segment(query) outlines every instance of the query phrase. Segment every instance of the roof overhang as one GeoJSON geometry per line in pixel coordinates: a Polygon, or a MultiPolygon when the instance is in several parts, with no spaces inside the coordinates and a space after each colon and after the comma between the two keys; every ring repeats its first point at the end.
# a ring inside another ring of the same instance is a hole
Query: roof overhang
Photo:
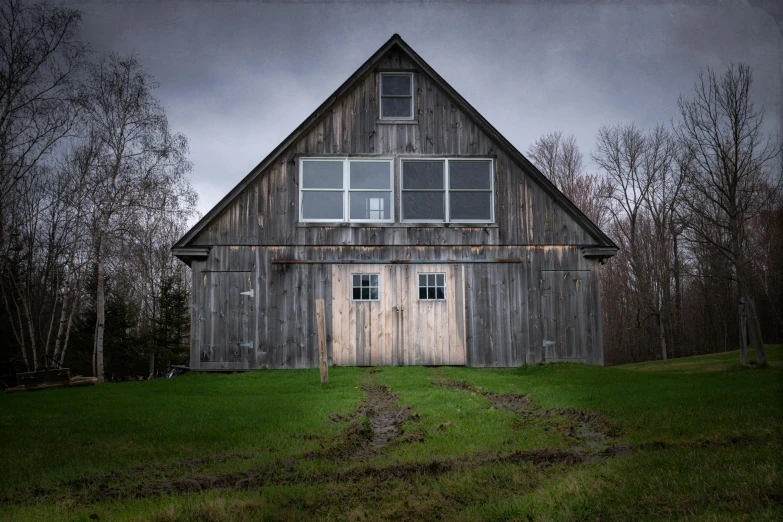
{"type": "Polygon", "coordinates": [[[175,247],[171,249],[173,254],[189,266],[193,260],[203,260],[208,257],[210,249],[207,247],[175,247]]]}
{"type": "Polygon", "coordinates": [[[581,247],[581,252],[584,257],[590,259],[597,259],[602,265],[605,260],[614,256],[619,251],[619,247],[614,247],[594,245],[590,245],[581,247]]]}

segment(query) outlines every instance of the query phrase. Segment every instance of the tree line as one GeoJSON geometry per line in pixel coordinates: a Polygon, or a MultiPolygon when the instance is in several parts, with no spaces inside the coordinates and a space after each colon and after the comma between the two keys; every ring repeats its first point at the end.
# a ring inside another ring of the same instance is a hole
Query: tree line
{"type": "Polygon", "coordinates": [[[170,128],[164,109],[153,94],[157,85],[135,56],[97,55],[80,36],[81,12],[64,6],[4,0],[0,3],[0,296],[0,360],[11,360],[18,371],[67,366],[79,373],[119,378],[134,374],[146,375],[171,362],[187,362],[189,317],[188,270],[171,257],[170,247],[185,231],[189,220],[196,212],[197,196],[189,180],[188,141],[170,128]]]}
{"type": "Polygon", "coordinates": [[[780,138],[764,134],[764,108],[755,107],[751,67],[734,63],[721,73],[708,68],[699,73],[692,93],[680,96],[674,120],[645,131],[631,122],[600,127],[591,157],[599,172],[588,173],[575,138],[555,132],[540,137],[527,151],[532,161],[594,222],[609,234],[621,250],[602,267],[602,311],[606,362],[610,365],[738,349],[740,342],[740,305],[747,320],[746,336],[756,351],[757,363],[766,364],[764,342],[780,342],[783,337],[783,200],[781,193],[783,168],[780,138]]]}

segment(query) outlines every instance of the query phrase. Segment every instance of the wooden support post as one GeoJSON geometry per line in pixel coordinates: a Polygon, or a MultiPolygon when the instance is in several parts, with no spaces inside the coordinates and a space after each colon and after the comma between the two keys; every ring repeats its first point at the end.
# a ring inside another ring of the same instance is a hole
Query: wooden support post
{"type": "Polygon", "coordinates": [[[320,378],[322,384],[328,384],[328,374],[327,353],[325,327],[324,299],[316,299],[317,330],[320,366],[320,378]]]}
{"type": "Polygon", "coordinates": [[[747,342],[746,319],[746,314],[745,305],[743,301],[739,306],[739,326],[740,358],[742,366],[747,364],[747,342]]]}

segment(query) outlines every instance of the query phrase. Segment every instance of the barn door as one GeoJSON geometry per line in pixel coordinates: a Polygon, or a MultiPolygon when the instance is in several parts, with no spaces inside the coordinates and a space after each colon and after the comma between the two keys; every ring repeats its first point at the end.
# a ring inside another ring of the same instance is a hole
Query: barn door
{"type": "Polygon", "coordinates": [[[365,264],[357,265],[332,265],[332,329],[333,335],[332,364],[345,366],[398,365],[399,361],[398,345],[399,315],[397,311],[397,286],[396,267],[392,265],[378,264],[365,264]]]}
{"type": "Polygon", "coordinates": [[[200,367],[204,369],[227,370],[255,368],[256,349],[255,344],[255,303],[254,272],[208,272],[203,275],[207,286],[205,294],[204,319],[205,325],[200,330],[202,336],[201,340],[200,367]]]}
{"type": "Polygon", "coordinates": [[[592,323],[587,315],[591,309],[590,303],[591,293],[585,289],[584,281],[590,276],[590,271],[546,271],[543,273],[542,306],[543,359],[547,361],[572,360],[583,360],[591,353],[592,323]]]}
{"type": "Polygon", "coordinates": [[[332,321],[333,341],[332,364],[349,366],[388,365],[465,365],[464,310],[461,270],[453,265],[409,265],[364,264],[360,265],[333,265],[333,298],[332,321]]]}
{"type": "Polygon", "coordinates": [[[401,364],[410,365],[464,365],[466,360],[464,338],[465,326],[464,287],[461,267],[453,265],[418,264],[398,266],[399,301],[402,305],[403,327],[401,338],[401,364]]]}

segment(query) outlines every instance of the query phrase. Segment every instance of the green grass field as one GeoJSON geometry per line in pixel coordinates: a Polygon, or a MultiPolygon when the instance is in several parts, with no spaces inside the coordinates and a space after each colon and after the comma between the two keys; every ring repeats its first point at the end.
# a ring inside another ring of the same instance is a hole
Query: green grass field
{"type": "Polygon", "coordinates": [[[740,367],[736,353],[606,368],[569,364],[540,365],[515,369],[426,368],[422,367],[331,368],[329,385],[319,385],[318,370],[266,371],[242,374],[189,374],[173,379],[0,395],[0,520],[461,520],[783,520],[783,346],[769,347],[769,368],[740,367]]]}

